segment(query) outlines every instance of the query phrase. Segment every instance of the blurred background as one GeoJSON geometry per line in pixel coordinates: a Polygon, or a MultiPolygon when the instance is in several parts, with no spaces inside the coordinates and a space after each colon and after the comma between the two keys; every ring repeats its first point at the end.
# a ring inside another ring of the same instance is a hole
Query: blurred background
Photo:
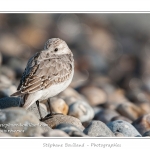
{"type": "Polygon", "coordinates": [[[150,14],[105,14],[58,14],[40,13],[24,14],[0,14],[0,84],[1,98],[15,92],[20,79],[29,58],[38,51],[42,50],[45,42],[50,38],[60,38],[66,41],[74,55],[75,63],[75,73],[73,81],[70,86],[88,98],[89,102],[93,107],[98,105],[104,108],[115,109],[121,113],[117,106],[123,101],[127,101],[133,104],[132,109],[138,113],[133,117],[128,117],[129,119],[134,120],[141,115],[150,112],[150,43],[150,14]]]}

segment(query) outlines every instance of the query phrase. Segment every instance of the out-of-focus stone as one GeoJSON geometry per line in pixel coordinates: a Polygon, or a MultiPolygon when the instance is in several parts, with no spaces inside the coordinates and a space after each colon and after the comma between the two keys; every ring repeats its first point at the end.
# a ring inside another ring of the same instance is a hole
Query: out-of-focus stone
{"type": "Polygon", "coordinates": [[[12,136],[24,136],[31,137],[38,136],[42,136],[43,130],[39,125],[39,121],[36,116],[32,113],[31,112],[27,112],[25,109],[16,107],[12,107],[14,108],[9,108],[1,110],[0,113],[0,124],[5,124],[9,126],[1,126],[1,130],[4,130],[12,136]]]}
{"type": "Polygon", "coordinates": [[[145,114],[150,113],[150,102],[146,101],[145,102],[141,102],[135,103],[140,109],[141,107],[142,114],[145,114]]]}
{"type": "Polygon", "coordinates": [[[78,100],[77,98],[73,97],[66,97],[64,100],[68,106],[69,106],[75,102],[79,101],[78,100]]]}
{"type": "Polygon", "coordinates": [[[2,55],[0,51],[0,67],[2,63],[2,55]]]}
{"type": "Polygon", "coordinates": [[[86,71],[85,70],[84,74],[80,72],[77,70],[75,70],[74,74],[73,79],[70,85],[72,88],[77,88],[82,86],[85,85],[85,84],[88,80],[89,73],[86,71]]]}
{"type": "Polygon", "coordinates": [[[1,66],[0,70],[1,68],[0,73],[4,75],[12,81],[15,80],[16,76],[16,72],[15,74],[14,70],[12,70],[12,69],[8,67],[3,65],[4,66],[1,66]]]}
{"type": "Polygon", "coordinates": [[[1,98],[0,101],[0,109],[3,109],[11,107],[19,107],[22,102],[21,98],[17,97],[3,97],[5,98],[1,98]]]}
{"type": "Polygon", "coordinates": [[[4,88],[0,91],[4,93],[4,95],[8,96],[7,97],[16,92],[17,89],[16,86],[12,85],[9,86],[4,88]]]}
{"type": "Polygon", "coordinates": [[[43,133],[43,136],[46,137],[69,137],[69,135],[64,132],[64,131],[56,129],[53,129],[53,130],[43,133]]]}
{"type": "Polygon", "coordinates": [[[111,121],[120,120],[126,121],[127,122],[131,123],[133,122],[129,119],[123,116],[116,116],[112,118],[111,121]]]}
{"type": "Polygon", "coordinates": [[[81,91],[81,92],[87,99],[90,105],[93,106],[99,105],[105,103],[107,101],[107,97],[105,92],[99,88],[92,86],[87,86],[89,87],[84,87],[81,91]]]}
{"type": "Polygon", "coordinates": [[[112,109],[116,109],[118,106],[119,105],[122,103],[126,102],[127,101],[129,100],[124,96],[124,91],[120,89],[118,89],[110,93],[108,93],[108,98],[107,96],[108,100],[104,105],[105,108],[112,109]]]}
{"type": "Polygon", "coordinates": [[[94,115],[94,113],[93,109],[87,102],[83,101],[78,101],[76,102],[71,105],[70,105],[69,109],[69,113],[68,114],[77,118],[82,122],[85,122],[93,119],[94,115]]]}
{"type": "Polygon", "coordinates": [[[125,102],[121,104],[117,107],[117,111],[122,115],[132,120],[133,122],[135,120],[142,115],[143,115],[143,113],[140,108],[133,104],[134,103],[129,102],[125,102]]]}
{"type": "Polygon", "coordinates": [[[150,130],[150,113],[145,115],[144,115],[140,117],[132,123],[133,126],[142,134],[143,134],[148,131],[150,130]]]}
{"type": "Polygon", "coordinates": [[[96,114],[97,115],[93,118],[96,120],[99,120],[105,123],[106,123],[110,122],[113,117],[119,116],[119,112],[118,114],[115,110],[107,109],[105,109],[103,110],[96,114]]]}
{"type": "Polygon", "coordinates": [[[57,96],[65,100],[66,97],[73,97],[77,99],[82,99],[82,97],[77,91],[70,87],[69,87],[66,89],[57,96]]]}
{"type": "Polygon", "coordinates": [[[107,125],[111,130],[113,133],[119,132],[123,134],[124,136],[129,137],[137,137],[142,135],[129,123],[125,121],[119,120],[115,120],[117,121],[109,122],[107,125]]]}
{"type": "Polygon", "coordinates": [[[80,120],[74,117],[65,115],[53,115],[53,117],[46,120],[44,122],[50,126],[50,127],[54,129],[56,126],[62,123],[69,124],[71,124],[77,127],[81,130],[84,130],[84,127],[82,125],[80,120]]]}
{"type": "Polygon", "coordinates": [[[103,136],[108,137],[114,137],[114,134],[112,132],[103,122],[99,121],[92,121],[84,130],[83,132],[87,135],[93,137],[103,136]]]}

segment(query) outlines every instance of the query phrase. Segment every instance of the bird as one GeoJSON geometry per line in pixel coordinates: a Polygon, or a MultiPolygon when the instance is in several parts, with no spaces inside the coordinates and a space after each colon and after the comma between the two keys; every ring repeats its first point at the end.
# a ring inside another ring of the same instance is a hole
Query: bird
{"type": "Polygon", "coordinates": [[[17,89],[17,92],[14,93],[10,96],[20,96],[23,101],[22,107],[26,109],[28,109],[35,101],[40,115],[40,120],[43,121],[44,119],[41,114],[41,112],[39,106],[39,102],[43,100],[47,100],[49,106],[50,112],[51,113],[44,117],[46,119],[52,116],[53,116],[53,114],[50,103],[50,99],[66,89],[68,87],[72,80],[74,73],[74,63],[73,54],[65,41],[59,38],[52,38],[47,40],[47,41],[44,45],[44,49],[39,52],[38,52],[30,58],[24,71],[17,89]]]}

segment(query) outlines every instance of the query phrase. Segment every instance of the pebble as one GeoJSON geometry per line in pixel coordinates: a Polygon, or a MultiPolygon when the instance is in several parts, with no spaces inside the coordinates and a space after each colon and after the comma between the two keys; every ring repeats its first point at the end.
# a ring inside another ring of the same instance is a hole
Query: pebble
{"type": "Polygon", "coordinates": [[[82,122],[85,122],[93,119],[94,115],[94,111],[93,109],[87,102],[83,101],[78,101],[70,105],[69,110],[69,111],[68,115],[73,116],[77,118],[82,122]]]}
{"type": "Polygon", "coordinates": [[[53,129],[58,125],[62,123],[69,124],[71,124],[77,127],[81,130],[82,130],[83,132],[84,128],[80,120],[74,117],[65,115],[53,115],[53,117],[46,120],[44,122],[53,129]]]}
{"type": "Polygon", "coordinates": [[[146,114],[140,117],[131,124],[142,134],[142,135],[146,132],[150,130],[150,113],[148,114],[146,114]]]}
{"type": "Polygon", "coordinates": [[[122,120],[127,122],[132,123],[132,121],[126,117],[122,116],[119,115],[119,116],[114,117],[110,120],[113,121],[118,120],[122,120]]]}
{"type": "Polygon", "coordinates": [[[119,132],[115,132],[114,135],[117,137],[124,137],[124,135],[123,134],[119,132]]]}
{"type": "Polygon", "coordinates": [[[122,115],[128,118],[133,121],[135,120],[142,115],[142,113],[141,109],[134,104],[130,102],[125,102],[121,104],[117,107],[117,111],[122,115]]]}
{"type": "Polygon", "coordinates": [[[69,135],[64,132],[64,131],[56,129],[53,129],[53,130],[43,133],[43,136],[46,137],[69,137],[69,135]]]}
{"type": "Polygon", "coordinates": [[[114,137],[115,135],[113,133],[103,122],[99,121],[91,121],[91,123],[85,128],[83,132],[87,135],[93,137],[103,136],[110,137],[114,137]]]}
{"type": "Polygon", "coordinates": [[[13,108],[2,109],[0,112],[0,124],[5,124],[9,126],[5,127],[7,126],[1,127],[2,130],[6,130],[6,133],[8,133],[12,136],[18,136],[29,137],[42,136],[43,130],[39,125],[39,121],[36,116],[32,113],[31,112],[27,112],[25,109],[16,107],[11,107],[13,108]],[[15,127],[15,124],[19,124],[17,125],[15,127]],[[15,130],[18,130],[18,132],[16,131],[15,133],[15,130]]]}
{"type": "Polygon", "coordinates": [[[53,129],[49,127],[46,123],[42,122],[40,122],[39,125],[43,130],[43,131],[47,133],[48,132],[52,130],[53,129]]]}
{"type": "Polygon", "coordinates": [[[116,132],[122,133],[125,137],[138,137],[142,135],[133,127],[135,126],[133,126],[129,123],[125,121],[121,120],[115,120],[117,121],[109,122],[107,125],[115,135],[116,132]]]}
{"type": "Polygon", "coordinates": [[[0,101],[0,109],[3,109],[11,107],[18,107],[22,102],[20,98],[18,97],[3,97],[5,98],[1,98],[0,101]]]}
{"type": "Polygon", "coordinates": [[[7,97],[16,92],[17,89],[16,86],[12,85],[8,86],[7,86],[2,89],[1,88],[1,93],[2,93],[0,98],[7,97]]]}
{"type": "Polygon", "coordinates": [[[2,55],[0,51],[0,67],[2,63],[2,55]]]}
{"type": "Polygon", "coordinates": [[[141,136],[146,137],[150,137],[150,130],[146,132],[141,136]]]}
{"type": "Polygon", "coordinates": [[[69,106],[75,102],[79,100],[78,99],[74,97],[71,96],[69,97],[64,98],[64,100],[68,106],[69,106]]]}
{"type": "Polygon", "coordinates": [[[1,85],[0,83],[0,89],[2,89],[8,87],[12,85],[12,81],[7,77],[4,75],[0,74],[0,81],[1,85]]]}
{"type": "Polygon", "coordinates": [[[107,124],[109,122],[110,122],[113,117],[119,116],[119,112],[118,114],[115,110],[107,109],[103,109],[103,110],[96,114],[94,118],[95,120],[99,120],[107,124]]]}
{"type": "MultiPolygon", "coordinates": [[[[57,113],[61,113],[65,115],[67,115],[69,108],[65,101],[63,99],[59,98],[52,98],[51,101],[51,105],[52,111],[53,111],[57,113]]],[[[47,104],[47,106],[49,112],[49,108],[47,104]]]]}
{"type": "Polygon", "coordinates": [[[3,65],[2,67],[1,65],[1,71],[0,69],[1,73],[1,74],[5,75],[7,77],[11,80],[14,81],[16,77],[16,75],[15,71],[8,67],[3,65]]]}
{"type": "MultiPolygon", "coordinates": [[[[10,137],[12,136],[6,133],[1,133],[0,131],[0,137],[10,137]]],[[[1,130],[1,129],[0,128],[0,130],[1,130]]]]}
{"type": "Polygon", "coordinates": [[[124,96],[124,94],[123,90],[119,89],[115,89],[117,90],[112,91],[114,92],[108,93],[107,98],[108,99],[106,103],[105,102],[104,107],[110,109],[114,109],[115,110],[118,106],[119,105],[122,103],[126,102],[127,101],[129,100],[124,96]]]}
{"type": "Polygon", "coordinates": [[[82,130],[81,130],[77,127],[71,124],[66,123],[62,123],[58,125],[54,128],[57,129],[61,130],[68,134],[69,133],[75,131],[82,132],[82,130]]]}
{"type": "Polygon", "coordinates": [[[81,91],[82,94],[86,97],[88,101],[91,106],[95,106],[98,105],[103,104],[107,101],[107,97],[105,92],[99,88],[92,86],[86,86],[88,87],[84,87],[81,91]]]}
{"type": "Polygon", "coordinates": [[[67,88],[58,95],[58,97],[59,97],[65,100],[65,98],[72,97],[76,98],[77,99],[82,99],[82,97],[77,91],[70,87],[67,88]]]}

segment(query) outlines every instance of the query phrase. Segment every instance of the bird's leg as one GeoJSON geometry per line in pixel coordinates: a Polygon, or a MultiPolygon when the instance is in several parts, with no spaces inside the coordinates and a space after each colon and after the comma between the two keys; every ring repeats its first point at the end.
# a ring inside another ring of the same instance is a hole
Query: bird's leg
{"type": "Polygon", "coordinates": [[[36,103],[39,113],[40,117],[40,121],[42,121],[43,120],[41,112],[39,105],[39,101],[37,99],[36,103]]]}
{"type": "Polygon", "coordinates": [[[51,105],[50,98],[48,98],[47,102],[49,107],[50,113],[49,115],[52,116],[53,115],[51,105]]]}
{"type": "Polygon", "coordinates": [[[50,99],[49,97],[47,101],[50,112],[49,114],[42,119],[43,121],[53,117],[53,115],[61,115],[63,114],[59,113],[52,112],[51,101],[50,103],[50,99]]]}

